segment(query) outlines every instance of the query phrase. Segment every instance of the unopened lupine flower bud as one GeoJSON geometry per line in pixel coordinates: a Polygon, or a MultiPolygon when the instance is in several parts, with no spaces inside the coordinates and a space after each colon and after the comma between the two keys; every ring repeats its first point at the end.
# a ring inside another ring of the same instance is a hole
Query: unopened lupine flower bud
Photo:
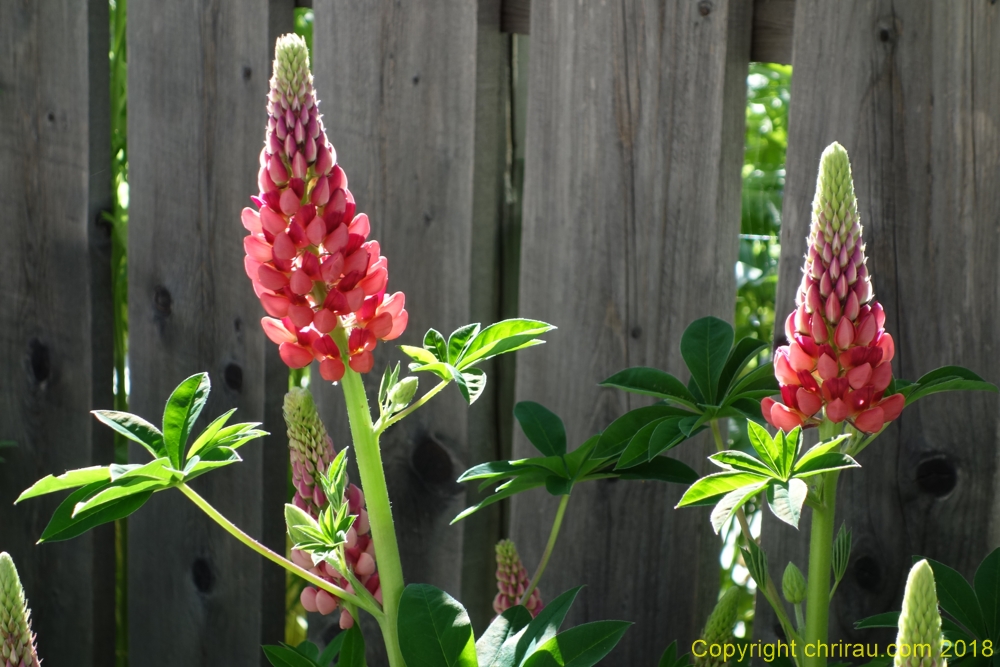
{"type": "Polygon", "coordinates": [[[35,645],[35,636],[31,633],[30,614],[27,606],[23,589],[13,559],[5,552],[0,552],[0,664],[4,667],[39,667],[40,662],[37,656],[35,645]]]}
{"type": "MultiPolygon", "coordinates": [[[[701,637],[706,643],[709,648],[716,644],[721,645],[731,641],[733,637],[733,629],[737,619],[740,589],[734,585],[728,589],[719,600],[709,617],[701,637]]],[[[713,657],[707,651],[704,657],[694,657],[695,667],[720,667],[727,663],[723,656],[713,657]]]]}
{"type": "Polygon", "coordinates": [[[511,607],[520,604],[526,607],[533,617],[538,615],[544,606],[542,602],[540,592],[537,587],[532,591],[527,600],[522,600],[523,595],[530,583],[527,572],[523,565],[513,542],[505,539],[497,543],[496,550],[497,569],[496,573],[498,592],[494,600],[493,607],[496,614],[501,614],[511,607]]]}
{"type": "Polygon", "coordinates": [[[941,617],[939,612],[933,571],[927,560],[921,560],[912,567],[909,573],[904,594],[902,609],[898,623],[898,633],[896,643],[895,667],[947,667],[947,661],[942,656],[942,642],[941,617]]]}
{"type": "Polygon", "coordinates": [[[388,397],[391,404],[395,408],[400,409],[406,407],[412,400],[418,387],[418,378],[414,376],[410,376],[397,383],[390,391],[388,397]]]}
{"type": "MultiPolygon", "coordinates": [[[[325,473],[336,455],[331,439],[319,416],[310,393],[306,389],[295,388],[286,393],[283,409],[288,435],[293,481],[296,490],[293,503],[316,519],[329,502],[318,479],[325,473]]],[[[381,603],[381,592],[369,522],[363,492],[355,484],[348,484],[342,501],[348,504],[350,514],[357,517],[347,536],[347,543],[344,547],[344,561],[358,580],[381,603]]],[[[349,589],[349,582],[326,561],[315,567],[309,554],[293,549],[291,558],[295,563],[344,589],[349,589]]],[[[326,591],[307,586],[299,597],[306,611],[330,614],[338,608],[339,600],[326,591]]],[[[353,618],[343,609],[340,618],[341,628],[348,629],[353,623],[353,618]]]]}
{"type": "Polygon", "coordinates": [[[789,562],[784,572],[782,579],[782,592],[785,599],[792,604],[797,604],[802,602],[806,596],[806,580],[800,569],[794,563],[789,562]]]}
{"type": "Polygon", "coordinates": [[[789,343],[775,350],[774,366],[784,404],[765,397],[761,405],[764,418],[773,426],[788,431],[798,426],[818,426],[822,409],[829,420],[836,423],[847,421],[860,431],[874,433],[898,417],[906,402],[902,394],[884,395],[892,380],[893,338],[884,330],[885,312],[873,296],[848,156],[841,144],[833,143],[822,154],[802,280],[796,299],[796,309],[786,318],[785,331],[789,343]]]}
{"type": "Polygon", "coordinates": [[[336,152],[327,139],[313,85],[306,44],[299,36],[291,34],[278,38],[267,108],[269,116],[258,176],[259,195],[251,198],[258,209],[244,208],[241,222],[251,234],[245,238],[245,269],[268,316],[261,321],[266,335],[279,346],[280,357],[290,368],[302,368],[317,360],[322,378],[337,382],[345,371],[345,359],[355,372],[368,372],[373,365],[372,351],[379,340],[392,340],[401,335],[408,321],[404,293],[387,294],[387,262],[377,241],[369,241],[370,225],[366,214],[357,214],[354,199],[347,187],[347,177],[336,161],[336,152]],[[330,334],[339,328],[347,332],[350,342],[348,349],[340,350],[330,334]]]}

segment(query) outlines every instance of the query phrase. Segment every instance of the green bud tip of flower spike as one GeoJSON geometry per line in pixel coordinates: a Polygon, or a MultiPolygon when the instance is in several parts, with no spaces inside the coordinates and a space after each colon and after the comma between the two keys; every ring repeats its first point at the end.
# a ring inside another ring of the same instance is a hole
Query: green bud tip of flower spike
{"type": "Polygon", "coordinates": [[[942,656],[942,626],[933,571],[927,560],[921,560],[913,566],[909,573],[905,589],[902,608],[898,623],[898,633],[896,643],[895,667],[947,667],[947,661],[942,656]]]}
{"type": "MultiPolygon", "coordinates": [[[[719,600],[709,617],[701,637],[709,647],[715,644],[722,644],[732,639],[733,628],[737,620],[740,589],[732,585],[719,600]]],[[[708,652],[702,657],[694,657],[695,667],[719,667],[726,664],[726,660],[721,656],[713,658],[708,652]]]]}
{"type": "Polygon", "coordinates": [[[23,589],[14,562],[7,552],[1,552],[0,557],[0,663],[7,667],[40,667],[30,626],[30,613],[27,606],[23,589]]]}
{"type": "Polygon", "coordinates": [[[498,542],[496,546],[496,553],[497,569],[496,574],[498,593],[495,598],[493,606],[496,613],[501,614],[514,605],[521,604],[525,606],[532,616],[536,616],[544,608],[539,591],[536,587],[525,601],[520,599],[529,585],[529,578],[517,551],[515,544],[510,539],[505,539],[498,542]]]}
{"type": "Polygon", "coordinates": [[[279,37],[276,42],[272,84],[277,90],[286,95],[288,99],[299,98],[312,89],[312,78],[310,67],[308,48],[303,38],[296,34],[291,33],[279,37]]]}
{"type": "Polygon", "coordinates": [[[798,604],[805,600],[807,590],[805,577],[799,568],[794,563],[789,562],[784,572],[782,579],[782,592],[785,599],[791,604],[798,604]]]}

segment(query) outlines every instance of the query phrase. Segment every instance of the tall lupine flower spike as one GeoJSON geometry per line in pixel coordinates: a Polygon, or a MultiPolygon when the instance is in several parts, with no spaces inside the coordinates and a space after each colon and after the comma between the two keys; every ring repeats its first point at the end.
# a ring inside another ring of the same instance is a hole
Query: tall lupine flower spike
{"type": "Polygon", "coordinates": [[[17,571],[12,559],[7,552],[0,552],[0,666],[5,667],[39,667],[40,663],[38,659],[34,642],[35,638],[31,632],[30,615],[17,571]]]}
{"type": "MultiPolygon", "coordinates": [[[[336,455],[332,441],[318,415],[312,396],[306,389],[294,388],[286,394],[283,407],[287,430],[295,491],[293,503],[316,519],[329,502],[319,481],[319,475],[325,472],[336,455]]],[[[381,603],[381,592],[369,522],[362,491],[355,484],[349,484],[344,494],[350,514],[358,516],[348,533],[348,540],[344,550],[345,561],[357,579],[381,603]]],[[[307,586],[299,598],[307,611],[328,615],[338,608],[339,600],[326,591],[307,586]]],[[[296,564],[349,591],[354,591],[350,583],[326,562],[315,567],[308,553],[292,550],[292,559],[296,564]]],[[[353,618],[346,609],[341,609],[340,626],[346,630],[353,625],[353,618]]]]}
{"type": "Polygon", "coordinates": [[[259,210],[244,208],[241,222],[251,234],[244,239],[246,271],[268,316],[261,321],[266,335],[279,346],[280,356],[290,368],[302,368],[317,360],[322,378],[337,382],[344,374],[344,357],[355,372],[366,373],[373,367],[372,351],[379,340],[391,340],[400,336],[409,320],[402,291],[387,296],[387,262],[377,241],[367,240],[371,228],[366,214],[358,213],[343,170],[336,163],[336,152],[327,139],[313,85],[306,44],[298,35],[290,34],[277,39],[268,104],[269,117],[258,177],[259,195],[251,198],[259,210]],[[342,352],[329,334],[339,327],[347,331],[348,345],[342,352]]]}
{"type": "Polygon", "coordinates": [[[533,590],[526,601],[520,600],[529,584],[528,574],[522,563],[515,546],[511,540],[505,539],[497,543],[496,550],[497,569],[496,573],[498,592],[494,600],[493,607],[496,614],[501,614],[511,607],[520,604],[524,605],[534,618],[544,607],[542,602],[540,592],[537,587],[533,590]]]}
{"type": "Polygon", "coordinates": [[[898,622],[898,633],[896,643],[895,667],[947,667],[947,661],[942,655],[942,624],[938,606],[935,582],[932,568],[926,560],[921,560],[912,567],[909,573],[905,589],[902,609],[898,622]]]}
{"type": "MultiPolygon", "coordinates": [[[[732,641],[734,626],[738,617],[739,587],[733,586],[728,589],[719,600],[709,617],[701,637],[706,642],[707,646],[720,645],[732,641]]],[[[703,656],[694,658],[695,667],[720,667],[728,662],[723,656],[713,657],[706,650],[703,656]]]]}
{"type": "Polygon", "coordinates": [[[873,295],[847,151],[836,141],[825,150],[821,159],[802,281],[796,299],[796,310],[789,315],[784,326],[789,344],[776,349],[774,365],[784,404],[765,397],[761,404],[763,415],[771,425],[784,430],[819,425],[821,409],[832,423],[847,421],[861,432],[874,433],[899,416],[906,402],[902,394],[884,395],[892,380],[891,361],[894,355],[893,339],[884,329],[885,313],[873,295]]]}

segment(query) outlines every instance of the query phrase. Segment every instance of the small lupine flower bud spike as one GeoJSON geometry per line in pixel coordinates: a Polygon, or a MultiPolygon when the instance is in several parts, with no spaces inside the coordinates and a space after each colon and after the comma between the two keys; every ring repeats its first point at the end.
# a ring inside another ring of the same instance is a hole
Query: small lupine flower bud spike
{"type": "Polygon", "coordinates": [[[298,35],[290,34],[277,39],[267,110],[269,115],[258,177],[259,195],[251,199],[260,210],[244,209],[240,219],[250,234],[245,241],[246,269],[265,311],[273,318],[289,318],[285,327],[293,340],[281,336],[282,360],[292,368],[301,368],[317,360],[322,378],[335,383],[344,375],[346,364],[357,372],[367,373],[375,363],[371,353],[379,341],[393,340],[403,332],[409,319],[406,311],[400,307],[383,316],[388,276],[387,263],[375,241],[366,242],[371,229],[366,216],[355,217],[355,204],[342,169],[336,163],[336,152],[328,141],[316,100],[306,44],[298,35]],[[361,330],[366,336],[365,345],[340,350],[331,337],[342,328],[349,336],[361,330]]]}
{"type": "Polygon", "coordinates": [[[35,637],[31,632],[30,615],[21,583],[14,562],[8,553],[0,551],[0,663],[5,667],[39,667],[40,663],[36,652],[35,637]]]}
{"type": "Polygon", "coordinates": [[[943,641],[935,582],[932,568],[926,560],[921,560],[911,568],[907,580],[901,613],[899,617],[896,645],[895,667],[947,667],[947,661],[942,656],[943,641]]]}
{"type": "Polygon", "coordinates": [[[784,404],[769,399],[762,402],[763,416],[774,427],[786,430],[799,426],[817,426],[824,417],[835,423],[847,421],[857,429],[869,433],[876,432],[899,416],[905,402],[901,394],[884,396],[892,378],[890,362],[894,348],[891,336],[884,329],[884,310],[874,299],[870,276],[867,270],[862,231],[847,152],[839,143],[832,143],[824,152],[821,158],[802,280],[796,299],[796,309],[785,327],[789,343],[775,351],[775,374],[783,390],[784,404]],[[785,387],[797,387],[794,393],[785,392],[785,387]]]}
{"type": "MultiPolygon", "coordinates": [[[[721,645],[732,639],[734,626],[737,620],[740,589],[732,585],[719,600],[709,617],[701,637],[710,646],[717,644],[721,645]]],[[[722,656],[713,658],[710,654],[706,653],[702,658],[695,656],[694,661],[695,667],[720,667],[727,663],[722,656]]]]}
{"type": "Polygon", "coordinates": [[[494,600],[493,607],[496,614],[501,614],[511,607],[520,604],[525,606],[534,618],[544,607],[542,602],[540,592],[537,587],[532,591],[527,600],[519,600],[530,583],[527,572],[522,563],[513,542],[505,539],[497,543],[496,550],[497,569],[496,573],[498,592],[494,600]]]}
{"type": "MultiPolygon", "coordinates": [[[[289,441],[293,483],[295,490],[293,504],[316,518],[329,502],[320,483],[320,476],[326,473],[336,454],[332,441],[318,414],[311,393],[304,389],[294,388],[286,394],[283,407],[289,441]]],[[[381,595],[373,546],[363,491],[353,484],[348,484],[341,502],[346,503],[351,514],[357,517],[348,535],[348,543],[344,549],[344,559],[356,578],[378,599],[381,595]]],[[[326,591],[306,586],[299,599],[307,611],[331,614],[338,608],[339,600],[326,591]]],[[[349,582],[327,563],[315,567],[307,554],[293,550],[292,557],[294,562],[344,589],[349,589],[349,582]]],[[[353,621],[348,613],[340,616],[342,629],[348,629],[353,621]]]]}
{"type": "Polygon", "coordinates": [[[791,604],[798,604],[804,601],[806,597],[806,580],[800,569],[794,563],[789,562],[784,572],[782,579],[782,593],[785,599],[791,604]]]}

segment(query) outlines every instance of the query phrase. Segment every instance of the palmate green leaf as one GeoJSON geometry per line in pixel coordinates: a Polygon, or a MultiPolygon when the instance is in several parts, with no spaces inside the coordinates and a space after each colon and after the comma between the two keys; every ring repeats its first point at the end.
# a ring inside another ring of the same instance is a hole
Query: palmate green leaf
{"type": "Polygon", "coordinates": [[[723,472],[713,474],[703,477],[694,483],[684,494],[676,507],[695,506],[714,504],[717,500],[735,490],[754,485],[765,483],[772,478],[749,472],[723,472]]]}
{"type": "Polygon", "coordinates": [[[834,541],[832,549],[832,566],[834,574],[834,588],[842,580],[846,572],[849,562],[850,554],[852,546],[852,531],[846,528],[846,524],[842,524],[834,541]]]}
{"type": "Polygon", "coordinates": [[[450,335],[447,344],[448,352],[447,361],[452,364],[457,364],[473,339],[479,333],[480,327],[479,323],[469,324],[459,328],[450,335]]]}
{"type": "Polygon", "coordinates": [[[395,365],[391,364],[387,364],[381,379],[377,397],[377,401],[381,411],[384,411],[389,390],[397,383],[400,365],[397,361],[395,365]]]}
{"type": "Polygon", "coordinates": [[[301,654],[297,650],[285,645],[266,645],[261,647],[270,664],[274,667],[317,667],[318,663],[301,654]]]}
{"type": "Polygon", "coordinates": [[[720,378],[733,344],[734,334],[732,326],[720,319],[713,317],[705,317],[692,322],[683,333],[680,347],[682,356],[691,373],[691,378],[699,387],[701,395],[710,403],[717,394],[720,378]]]}
{"type": "Polygon", "coordinates": [[[212,421],[202,432],[188,450],[184,460],[187,460],[198,454],[212,443],[213,440],[235,412],[237,408],[233,408],[212,421]]]}
{"type": "Polygon", "coordinates": [[[696,417],[669,417],[659,423],[650,438],[648,446],[648,459],[651,460],[658,455],[678,445],[685,440],[695,435],[703,429],[692,429],[700,419],[696,417]]]}
{"type": "Polygon", "coordinates": [[[808,450],[798,459],[793,467],[793,471],[796,476],[804,476],[809,471],[824,466],[815,464],[815,460],[820,459],[830,453],[838,453],[841,445],[849,436],[845,434],[834,438],[828,441],[819,443],[808,450]]]}
{"type": "Polygon", "coordinates": [[[569,629],[557,635],[538,647],[523,663],[524,667],[591,667],[601,660],[615,647],[632,623],[624,621],[605,620],[587,623],[569,629]]]}
{"type": "Polygon", "coordinates": [[[599,458],[608,458],[620,455],[625,450],[628,443],[642,427],[655,420],[668,417],[690,417],[691,413],[680,408],[660,405],[639,408],[629,411],[611,423],[602,434],[595,450],[595,456],[599,458]]]}
{"type": "Polygon", "coordinates": [[[530,401],[523,401],[516,404],[514,414],[529,441],[545,456],[561,456],[565,454],[567,446],[565,426],[558,416],[540,404],[530,401]]]}
{"type": "Polygon", "coordinates": [[[493,664],[498,667],[509,665],[522,665],[525,659],[533,653],[535,649],[556,636],[569,610],[583,586],[564,592],[551,601],[526,627],[505,642],[493,664]]]}
{"type": "MultiPolygon", "coordinates": [[[[365,644],[362,632],[359,626],[355,624],[349,630],[344,633],[344,641],[339,652],[339,659],[336,667],[365,667],[365,644]]],[[[475,667],[475,663],[469,663],[471,667],[475,667]]],[[[466,663],[455,663],[464,665],[466,663]]]]}
{"type": "Polygon", "coordinates": [[[687,667],[690,663],[690,654],[685,654],[682,656],[678,656],[677,641],[675,640],[667,647],[661,656],[658,667],[687,667]]]}
{"type": "Polygon", "coordinates": [[[128,516],[144,504],[153,493],[150,491],[126,497],[102,507],[94,511],[73,517],[72,513],[77,503],[109,486],[111,482],[95,482],[73,492],[59,505],[39,539],[39,543],[62,541],[75,537],[97,526],[128,516]]]}
{"type": "Polygon", "coordinates": [[[803,466],[797,467],[794,473],[794,478],[803,478],[836,470],[850,468],[861,467],[857,461],[848,455],[839,453],[829,453],[813,458],[803,466]]]}
{"type": "Polygon", "coordinates": [[[683,462],[663,456],[657,456],[647,462],[623,471],[619,476],[622,480],[642,480],[659,481],[686,484],[690,484],[698,479],[698,474],[683,462]]]}
{"type": "Polygon", "coordinates": [[[181,456],[192,428],[203,408],[210,392],[210,381],[207,373],[198,373],[186,379],[174,389],[165,406],[162,426],[163,440],[167,456],[178,470],[182,467],[181,456]]]}
{"type": "Polygon", "coordinates": [[[779,446],[766,430],[754,422],[748,422],[748,434],[750,443],[756,453],[764,465],[773,471],[774,475],[779,478],[783,478],[782,469],[782,462],[783,458],[779,446]]]}
{"type": "Polygon", "coordinates": [[[496,617],[484,633],[476,642],[476,649],[479,667],[487,667],[493,664],[505,642],[516,634],[533,620],[531,614],[524,606],[518,605],[508,609],[496,617]]]}
{"type": "Polygon", "coordinates": [[[197,455],[188,461],[185,467],[184,474],[185,481],[189,481],[210,471],[242,461],[241,457],[232,449],[228,447],[214,447],[201,455],[197,455]]]}
{"type": "Polygon", "coordinates": [[[125,437],[143,446],[156,458],[168,455],[164,443],[163,436],[159,429],[137,415],[125,412],[106,410],[96,410],[91,413],[100,421],[125,437]]]}
{"type": "Polygon", "coordinates": [[[1000,632],[1000,548],[992,551],[982,562],[977,569],[974,578],[974,589],[982,611],[985,625],[989,637],[997,637],[1000,632]]]}
{"type": "Polygon", "coordinates": [[[749,571],[757,586],[758,590],[765,590],[769,577],[768,572],[768,566],[766,554],[755,541],[749,540],[746,547],[740,547],[740,550],[749,571]]]}
{"type": "Polygon", "coordinates": [[[969,370],[959,366],[946,366],[927,373],[914,383],[897,388],[905,397],[905,404],[909,405],[926,396],[939,392],[964,390],[971,391],[988,391],[996,393],[998,389],[994,384],[984,381],[981,377],[969,370]]]}
{"type": "Polygon", "coordinates": [[[419,366],[432,364],[438,361],[433,352],[425,349],[406,345],[398,345],[400,350],[414,361],[419,366]]]}
{"type": "Polygon", "coordinates": [[[463,472],[457,480],[458,483],[469,481],[484,479],[497,479],[502,478],[516,472],[520,468],[507,461],[490,461],[475,466],[463,472]]]}
{"type": "Polygon", "coordinates": [[[407,664],[431,667],[477,667],[478,663],[472,627],[467,613],[460,603],[443,591],[427,584],[410,584],[405,588],[399,604],[398,629],[400,649],[407,664]]]}
{"type": "Polygon", "coordinates": [[[491,325],[480,331],[469,343],[457,366],[463,370],[474,364],[497,355],[542,343],[537,337],[557,328],[544,322],[517,318],[502,321],[491,325]]]}
{"type": "Polygon", "coordinates": [[[793,478],[785,482],[775,480],[767,485],[766,494],[768,504],[773,514],[782,521],[796,528],[800,520],[802,507],[808,493],[808,485],[800,479],[793,478]]]}
{"type": "Polygon", "coordinates": [[[487,377],[485,372],[478,368],[470,368],[460,372],[468,392],[468,402],[471,406],[482,394],[485,389],[487,381],[487,377]]]}
{"type": "Polygon", "coordinates": [[[139,478],[129,478],[117,482],[75,505],[72,514],[73,518],[84,516],[89,512],[94,511],[131,496],[146,495],[168,488],[172,485],[169,481],[139,478]]]}
{"type": "Polygon", "coordinates": [[[602,382],[600,386],[617,388],[636,394],[651,396],[663,399],[672,399],[679,400],[694,408],[696,403],[695,398],[683,383],[671,374],[654,368],[644,367],[633,367],[618,372],[602,382]]]}
{"type": "Polygon", "coordinates": [[[769,362],[757,367],[742,377],[736,380],[728,395],[732,399],[741,396],[752,395],[757,392],[768,391],[764,396],[768,396],[779,393],[780,389],[774,374],[773,364],[769,362]]]}
{"type": "Polygon", "coordinates": [[[776,477],[776,473],[759,460],[743,452],[735,450],[727,450],[709,456],[708,458],[717,465],[727,470],[748,472],[768,477],[776,477]]]}
{"type": "Polygon", "coordinates": [[[711,525],[717,535],[725,524],[746,502],[775,481],[769,478],[765,478],[759,481],[738,488],[724,495],[714,508],[710,516],[711,525]]]}
{"type": "Polygon", "coordinates": [[[320,667],[328,667],[340,651],[348,634],[347,632],[341,632],[334,637],[327,645],[319,656],[317,662],[320,667]]]}
{"type": "Polygon", "coordinates": [[[545,486],[547,491],[552,495],[557,497],[570,494],[574,480],[555,475],[548,475],[545,480],[545,486]]]}
{"type": "Polygon", "coordinates": [[[102,482],[110,481],[110,471],[108,466],[94,466],[69,471],[57,477],[49,475],[39,480],[20,495],[14,503],[55,492],[92,484],[96,482],[102,482]]]}
{"type": "Polygon", "coordinates": [[[886,628],[897,628],[900,612],[895,611],[877,614],[855,622],[854,629],[886,628]]]}
{"type": "Polygon", "coordinates": [[[536,469],[530,469],[498,487],[495,492],[478,503],[460,512],[450,523],[453,524],[488,506],[514,495],[543,485],[548,475],[547,471],[536,469]]]}
{"type": "Polygon", "coordinates": [[[648,461],[650,457],[650,440],[657,427],[667,418],[663,418],[653,421],[642,427],[632,438],[620,456],[614,470],[622,470],[639,464],[648,461]]]}
{"type": "Polygon", "coordinates": [[[586,474],[595,468],[601,465],[603,459],[597,459],[592,456],[600,438],[600,435],[594,435],[574,450],[563,457],[567,470],[571,477],[575,480],[586,474]]]}
{"type": "MultiPolygon", "coordinates": [[[[961,574],[952,568],[931,559],[927,559],[932,568],[936,585],[938,597],[941,608],[976,636],[980,638],[987,638],[986,623],[979,602],[973,589],[961,574]]],[[[920,559],[915,557],[914,562],[920,559]]]]}
{"type": "Polygon", "coordinates": [[[443,335],[435,329],[431,328],[426,333],[423,340],[423,348],[433,354],[438,361],[445,363],[449,363],[448,349],[448,345],[443,335]]]}
{"type": "Polygon", "coordinates": [[[716,404],[722,404],[729,390],[749,362],[757,356],[763,349],[767,347],[767,343],[754,338],[746,337],[736,343],[729,352],[727,359],[719,377],[719,382],[715,398],[716,404]]]}

